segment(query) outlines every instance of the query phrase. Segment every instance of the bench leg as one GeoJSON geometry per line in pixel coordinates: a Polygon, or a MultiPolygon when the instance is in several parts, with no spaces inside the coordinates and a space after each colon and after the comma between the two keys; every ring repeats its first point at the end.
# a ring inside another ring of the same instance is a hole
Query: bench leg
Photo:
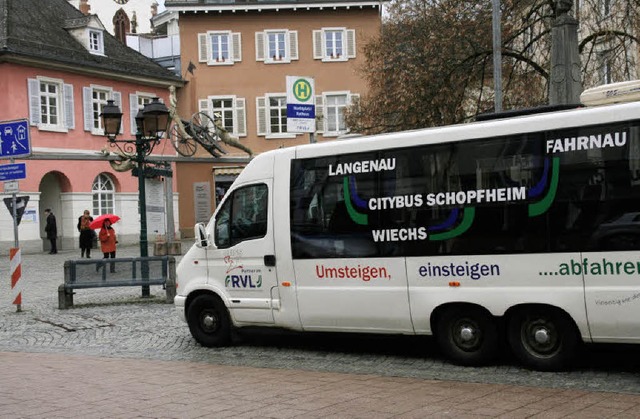
{"type": "Polygon", "coordinates": [[[70,307],[73,307],[73,290],[68,290],[61,284],[58,288],[58,301],[60,310],[67,309],[70,307]]]}

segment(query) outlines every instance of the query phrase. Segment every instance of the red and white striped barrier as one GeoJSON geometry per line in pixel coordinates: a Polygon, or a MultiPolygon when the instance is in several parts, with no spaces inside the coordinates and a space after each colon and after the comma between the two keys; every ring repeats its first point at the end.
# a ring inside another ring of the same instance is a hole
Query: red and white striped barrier
{"type": "Polygon", "coordinates": [[[20,282],[21,272],[21,255],[20,248],[10,248],[10,259],[11,281],[11,288],[12,292],[13,304],[18,306],[18,310],[20,310],[21,302],[21,296],[22,286],[20,282]]]}

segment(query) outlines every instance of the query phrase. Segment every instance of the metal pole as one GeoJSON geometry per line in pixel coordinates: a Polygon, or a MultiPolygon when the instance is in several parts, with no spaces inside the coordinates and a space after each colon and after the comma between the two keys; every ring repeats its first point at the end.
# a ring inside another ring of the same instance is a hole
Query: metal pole
{"type": "MultiPolygon", "coordinates": [[[[14,238],[14,248],[19,249],[18,223],[17,222],[17,198],[16,193],[12,193],[13,218],[14,238]]],[[[21,312],[21,304],[16,304],[16,312],[21,312]]],[[[15,159],[10,157],[10,162],[11,164],[15,163],[15,159]]]]}
{"type": "MultiPolygon", "coordinates": [[[[139,132],[136,135],[136,148],[138,168],[139,209],[140,213],[140,256],[144,258],[148,257],[147,227],[146,206],[145,168],[145,159],[143,134],[139,132]]],[[[142,281],[148,281],[149,277],[149,269],[147,261],[141,261],[141,269],[142,281]]],[[[142,287],[142,297],[150,297],[150,289],[148,285],[142,287]]]]}
{"type": "MultiPolygon", "coordinates": [[[[18,224],[17,221],[17,197],[15,191],[12,195],[13,215],[14,240],[14,247],[17,248],[19,247],[18,224]]],[[[16,163],[14,158],[10,158],[10,163],[12,164],[16,163]]]]}
{"type": "MultiPolygon", "coordinates": [[[[172,189],[173,176],[165,176],[164,189],[165,187],[165,197],[166,201],[165,205],[166,211],[166,216],[167,230],[166,232],[167,246],[174,242],[175,236],[174,216],[173,211],[173,193],[172,189]]],[[[169,163],[168,167],[164,166],[170,170],[172,169],[169,163]]]]}
{"type": "Polygon", "coordinates": [[[494,109],[495,113],[502,112],[502,90],[501,43],[500,5],[500,0],[492,0],[493,10],[492,29],[493,27],[493,55],[494,77],[494,109]]]}

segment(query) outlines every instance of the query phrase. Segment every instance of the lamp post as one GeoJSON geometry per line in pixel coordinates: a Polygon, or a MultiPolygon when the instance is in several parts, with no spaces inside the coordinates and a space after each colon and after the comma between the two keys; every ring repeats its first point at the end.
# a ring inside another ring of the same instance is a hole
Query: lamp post
{"type": "MultiPolygon", "coordinates": [[[[140,258],[148,258],[145,174],[145,159],[159,143],[163,133],[167,131],[169,122],[169,109],[156,97],[141,110],[139,110],[135,118],[137,131],[134,139],[115,139],[120,132],[122,113],[113,100],[108,100],[101,113],[105,134],[111,147],[116,147],[125,154],[132,155],[137,163],[137,173],[133,173],[138,177],[140,224],[140,258]]],[[[143,261],[141,265],[142,280],[149,279],[148,263],[143,261]]],[[[142,296],[147,298],[150,294],[149,285],[142,287],[142,296]]]]}

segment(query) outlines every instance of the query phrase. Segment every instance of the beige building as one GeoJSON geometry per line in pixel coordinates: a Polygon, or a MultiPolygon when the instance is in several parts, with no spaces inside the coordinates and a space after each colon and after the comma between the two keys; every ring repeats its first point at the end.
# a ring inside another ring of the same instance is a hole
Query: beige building
{"type": "MultiPolygon", "coordinates": [[[[187,85],[178,92],[178,112],[182,120],[189,120],[194,113],[203,112],[210,116],[219,114],[225,129],[256,154],[276,148],[293,146],[310,142],[310,135],[292,133],[287,131],[286,76],[313,77],[316,111],[316,131],[313,139],[318,142],[332,140],[350,132],[343,115],[368,89],[357,70],[365,64],[362,50],[368,39],[378,34],[381,28],[381,3],[377,1],[356,1],[310,2],[283,1],[233,2],[192,1],[165,1],[165,8],[171,12],[179,12],[181,62],[187,85]]],[[[222,144],[227,152],[215,163],[182,162],[177,165],[178,189],[180,193],[180,229],[183,237],[191,237],[193,224],[207,219],[215,207],[216,196],[222,195],[234,177],[249,160],[248,154],[241,149],[222,144]]],[[[206,156],[207,152],[200,147],[193,158],[206,156]]]]}

